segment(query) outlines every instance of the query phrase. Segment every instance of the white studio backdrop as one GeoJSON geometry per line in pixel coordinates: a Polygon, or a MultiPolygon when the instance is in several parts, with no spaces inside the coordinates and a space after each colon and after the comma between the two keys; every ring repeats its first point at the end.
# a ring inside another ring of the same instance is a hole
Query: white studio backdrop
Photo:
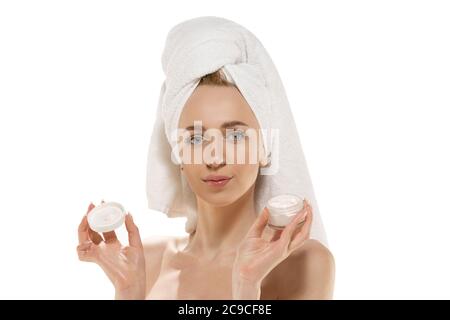
{"type": "MultiPolygon", "coordinates": [[[[254,33],[268,50],[281,75],[294,113],[319,205],[336,263],[335,299],[449,299],[450,189],[450,76],[450,4],[446,1],[230,1],[225,2],[195,1],[0,1],[0,158],[1,230],[0,299],[114,299],[113,287],[98,265],[79,262],[76,253],[78,224],[90,201],[98,204],[101,199],[119,201],[133,214],[144,238],[165,234],[184,234],[184,218],[168,219],[163,214],[146,209],[145,179],[147,151],[163,74],[160,60],[166,35],[172,26],[186,19],[204,15],[221,16],[238,22],[254,33]]],[[[118,236],[125,241],[126,234],[122,226],[118,236]]]]}

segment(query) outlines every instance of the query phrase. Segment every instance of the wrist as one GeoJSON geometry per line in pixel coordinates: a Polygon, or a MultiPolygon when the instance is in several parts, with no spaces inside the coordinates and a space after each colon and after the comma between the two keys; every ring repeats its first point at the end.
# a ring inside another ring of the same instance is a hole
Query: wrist
{"type": "Polygon", "coordinates": [[[237,276],[238,277],[234,277],[232,285],[232,295],[234,300],[259,300],[261,292],[261,282],[259,281],[248,280],[248,279],[237,276]]]}
{"type": "Polygon", "coordinates": [[[238,281],[244,283],[249,286],[259,284],[263,281],[262,280],[264,277],[260,275],[260,272],[254,269],[247,266],[243,266],[235,262],[233,265],[232,269],[232,273],[233,281],[238,281]]]}
{"type": "Polygon", "coordinates": [[[144,300],[145,298],[145,289],[143,286],[140,285],[121,289],[115,289],[115,300],[144,300]]]}
{"type": "Polygon", "coordinates": [[[143,290],[139,290],[128,288],[130,289],[120,290],[116,290],[114,295],[114,299],[117,300],[143,300],[145,299],[145,295],[143,290]]]}
{"type": "Polygon", "coordinates": [[[234,264],[232,272],[232,295],[234,300],[256,300],[260,299],[260,293],[261,281],[247,276],[243,273],[241,268],[234,264]]]}

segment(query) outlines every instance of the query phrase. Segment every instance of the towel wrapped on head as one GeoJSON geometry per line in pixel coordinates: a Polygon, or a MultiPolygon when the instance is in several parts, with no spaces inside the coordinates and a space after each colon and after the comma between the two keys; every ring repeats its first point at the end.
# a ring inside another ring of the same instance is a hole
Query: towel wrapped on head
{"type": "Polygon", "coordinates": [[[162,56],[162,65],[166,78],[161,87],[155,123],[153,129],[148,153],[147,176],[147,196],[149,209],[160,211],[171,217],[187,217],[185,229],[189,234],[196,230],[196,198],[179,169],[179,164],[174,162],[172,150],[177,142],[173,135],[177,129],[181,112],[187,100],[198,85],[201,78],[218,70],[222,71],[230,82],[235,84],[252,109],[260,126],[269,132],[277,132],[278,136],[263,139],[265,154],[270,157],[270,166],[261,170],[256,182],[255,191],[255,208],[260,214],[270,198],[279,194],[288,193],[306,197],[311,205],[313,212],[313,220],[310,236],[328,247],[327,239],[295,123],[282,82],[274,64],[262,44],[252,33],[242,26],[225,18],[210,16],[205,16],[184,21],[174,26],[168,33],[162,56]]]}

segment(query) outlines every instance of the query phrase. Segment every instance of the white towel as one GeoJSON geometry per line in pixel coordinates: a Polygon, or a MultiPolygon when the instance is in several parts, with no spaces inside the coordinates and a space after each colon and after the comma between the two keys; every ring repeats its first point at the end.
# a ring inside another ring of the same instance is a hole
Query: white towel
{"type": "Polygon", "coordinates": [[[296,127],[283,85],[276,68],[266,50],[257,38],[243,26],[224,18],[212,16],[204,16],[181,22],[173,27],[168,33],[162,57],[162,65],[166,78],[161,87],[159,102],[148,154],[147,179],[148,208],[166,213],[168,217],[187,217],[185,232],[192,233],[196,226],[196,198],[180,171],[178,164],[174,163],[172,149],[176,143],[171,134],[177,129],[179,117],[185,103],[199,82],[200,78],[221,68],[230,79],[236,84],[253,111],[260,124],[260,128],[279,129],[279,139],[268,140],[264,147],[271,153],[272,166],[266,169],[269,174],[260,174],[257,179],[255,190],[255,204],[257,212],[261,213],[268,200],[273,196],[285,193],[297,194],[308,199],[313,211],[313,221],[310,236],[328,246],[327,239],[296,127]],[[276,174],[270,174],[271,167],[275,165],[275,160],[279,160],[276,174]]]}

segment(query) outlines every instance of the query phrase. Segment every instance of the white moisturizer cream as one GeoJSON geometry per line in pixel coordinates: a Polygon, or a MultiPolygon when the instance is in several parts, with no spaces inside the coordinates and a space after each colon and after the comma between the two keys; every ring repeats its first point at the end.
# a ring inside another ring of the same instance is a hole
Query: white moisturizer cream
{"type": "Polygon", "coordinates": [[[107,232],[112,231],[116,229],[122,225],[125,219],[125,215],[126,215],[124,207],[120,204],[116,202],[105,202],[98,206],[93,209],[89,212],[87,217],[88,223],[91,229],[97,232],[107,232]]]}
{"type": "MultiPolygon", "coordinates": [[[[291,222],[294,217],[303,209],[303,198],[292,194],[283,194],[271,198],[267,203],[267,207],[269,211],[269,218],[268,225],[275,229],[282,229],[291,222]]],[[[299,223],[299,224],[304,222],[304,220],[299,223]]]]}

